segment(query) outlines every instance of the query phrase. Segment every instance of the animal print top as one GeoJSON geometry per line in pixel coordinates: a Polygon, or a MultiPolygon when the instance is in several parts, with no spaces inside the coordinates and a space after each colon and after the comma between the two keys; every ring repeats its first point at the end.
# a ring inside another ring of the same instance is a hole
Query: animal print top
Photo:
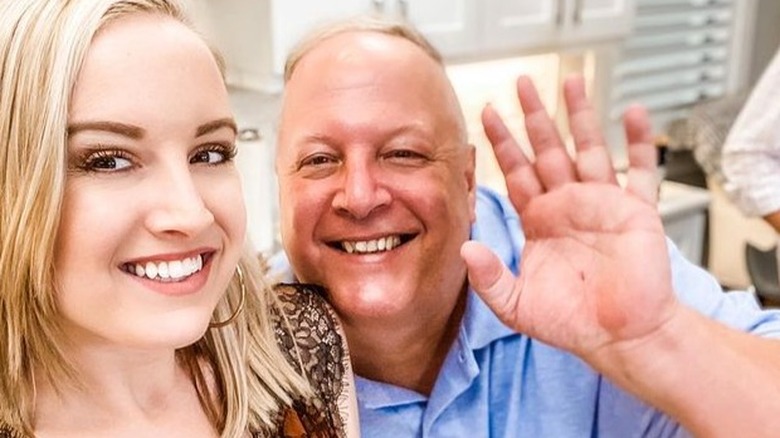
{"type": "MultiPolygon", "coordinates": [[[[279,285],[275,288],[280,299],[282,316],[277,308],[273,313],[277,342],[290,363],[309,380],[316,397],[312,399],[295,400],[292,407],[277,413],[275,430],[252,432],[254,438],[282,437],[287,438],[346,438],[345,425],[349,402],[348,387],[352,382],[348,364],[349,359],[346,348],[346,341],[340,331],[336,315],[324,300],[324,290],[317,286],[297,284],[279,285]]],[[[18,432],[0,422],[0,438],[25,438],[18,432]]]]}

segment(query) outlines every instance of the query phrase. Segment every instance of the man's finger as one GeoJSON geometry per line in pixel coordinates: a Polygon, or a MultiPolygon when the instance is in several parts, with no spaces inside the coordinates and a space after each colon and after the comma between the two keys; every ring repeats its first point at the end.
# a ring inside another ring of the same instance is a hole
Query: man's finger
{"type": "Polygon", "coordinates": [[[577,174],[581,181],[589,181],[613,183],[617,183],[615,173],[604,136],[595,110],[586,97],[584,81],[582,77],[578,75],[567,78],[563,87],[570,128],[577,152],[576,163],[577,174]]]}
{"type": "Polygon", "coordinates": [[[482,122],[485,134],[490,142],[500,168],[505,177],[508,193],[517,210],[521,211],[531,198],[542,193],[542,187],[530,162],[521,149],[501,118],[492,106],[488,105],[482,110],[482,122]]]}
{"type": "Polygon", "coordinates": [[[637,105],[633,105],[624,112],[624,125],[628,146],[628,154],[629,164],[627,190],[649,203],[656,205],[658,196],[657,159],[658,151],[652,141],[652,131],[648,114],[644,107],[637,105]]]}
{"type": "Polygon", "coordinates": [[[568,154],[555,124],[545,109],[531,80],[525,76],[520,76],[517,81],[517,92],[520,103],[525,116],[525,124],[528,137],[535,154],[534,166],[541,184],[548,190],[576,180],[575,170],[571,158],[568,154]]]}

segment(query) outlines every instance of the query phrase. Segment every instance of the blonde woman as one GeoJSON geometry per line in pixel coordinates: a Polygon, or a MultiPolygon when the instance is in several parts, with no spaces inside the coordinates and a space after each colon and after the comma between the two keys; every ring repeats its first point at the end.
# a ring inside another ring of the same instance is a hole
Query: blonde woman
{"type": "Polygon", "coordinates": [[[357,421],[347,350],[336,318],[312,286],[268,288],[252,252],[245,247],[245,217],[238,174],[233,164],[236,132],[218,63],[206,44],[187,26],[178,6],[167,0],[1,0],[0,5],[0,341],[0,437],[129,437],[352,436],[357,421]]]}

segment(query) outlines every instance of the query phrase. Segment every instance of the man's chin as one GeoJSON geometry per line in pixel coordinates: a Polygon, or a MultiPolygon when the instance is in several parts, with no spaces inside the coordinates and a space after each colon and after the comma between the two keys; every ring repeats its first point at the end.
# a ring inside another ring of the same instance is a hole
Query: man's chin
{"type": "Polygon", "coordinates": [[[342,282],[339,288],[330,288],[328,294],[329,300],[343,318],[351,319],[362,318],[393,318],[409,311],[411,300],[403,298],[409,294],[399,294],[400,288],[396,285],[381,282],[367,283],[363,282],[359,285],[346,285],[342,282]]]}

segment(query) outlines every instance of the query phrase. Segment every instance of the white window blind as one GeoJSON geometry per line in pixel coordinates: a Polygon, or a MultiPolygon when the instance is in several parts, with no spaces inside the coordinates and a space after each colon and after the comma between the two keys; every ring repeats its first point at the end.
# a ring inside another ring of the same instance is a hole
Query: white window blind
{"type": "Polygon", "coordinates": [[[632,103],[643,103],[651,112],[655,120],[668,120],[683,115],[693,104],[706,99],[722,96],[727,90],[729,50],[732,38],[735,0],[638,0],[634,31],[623,44],[620,57],[613,73],[610,118],[614,121],[618,120],[627,106],[632,103]]]}

